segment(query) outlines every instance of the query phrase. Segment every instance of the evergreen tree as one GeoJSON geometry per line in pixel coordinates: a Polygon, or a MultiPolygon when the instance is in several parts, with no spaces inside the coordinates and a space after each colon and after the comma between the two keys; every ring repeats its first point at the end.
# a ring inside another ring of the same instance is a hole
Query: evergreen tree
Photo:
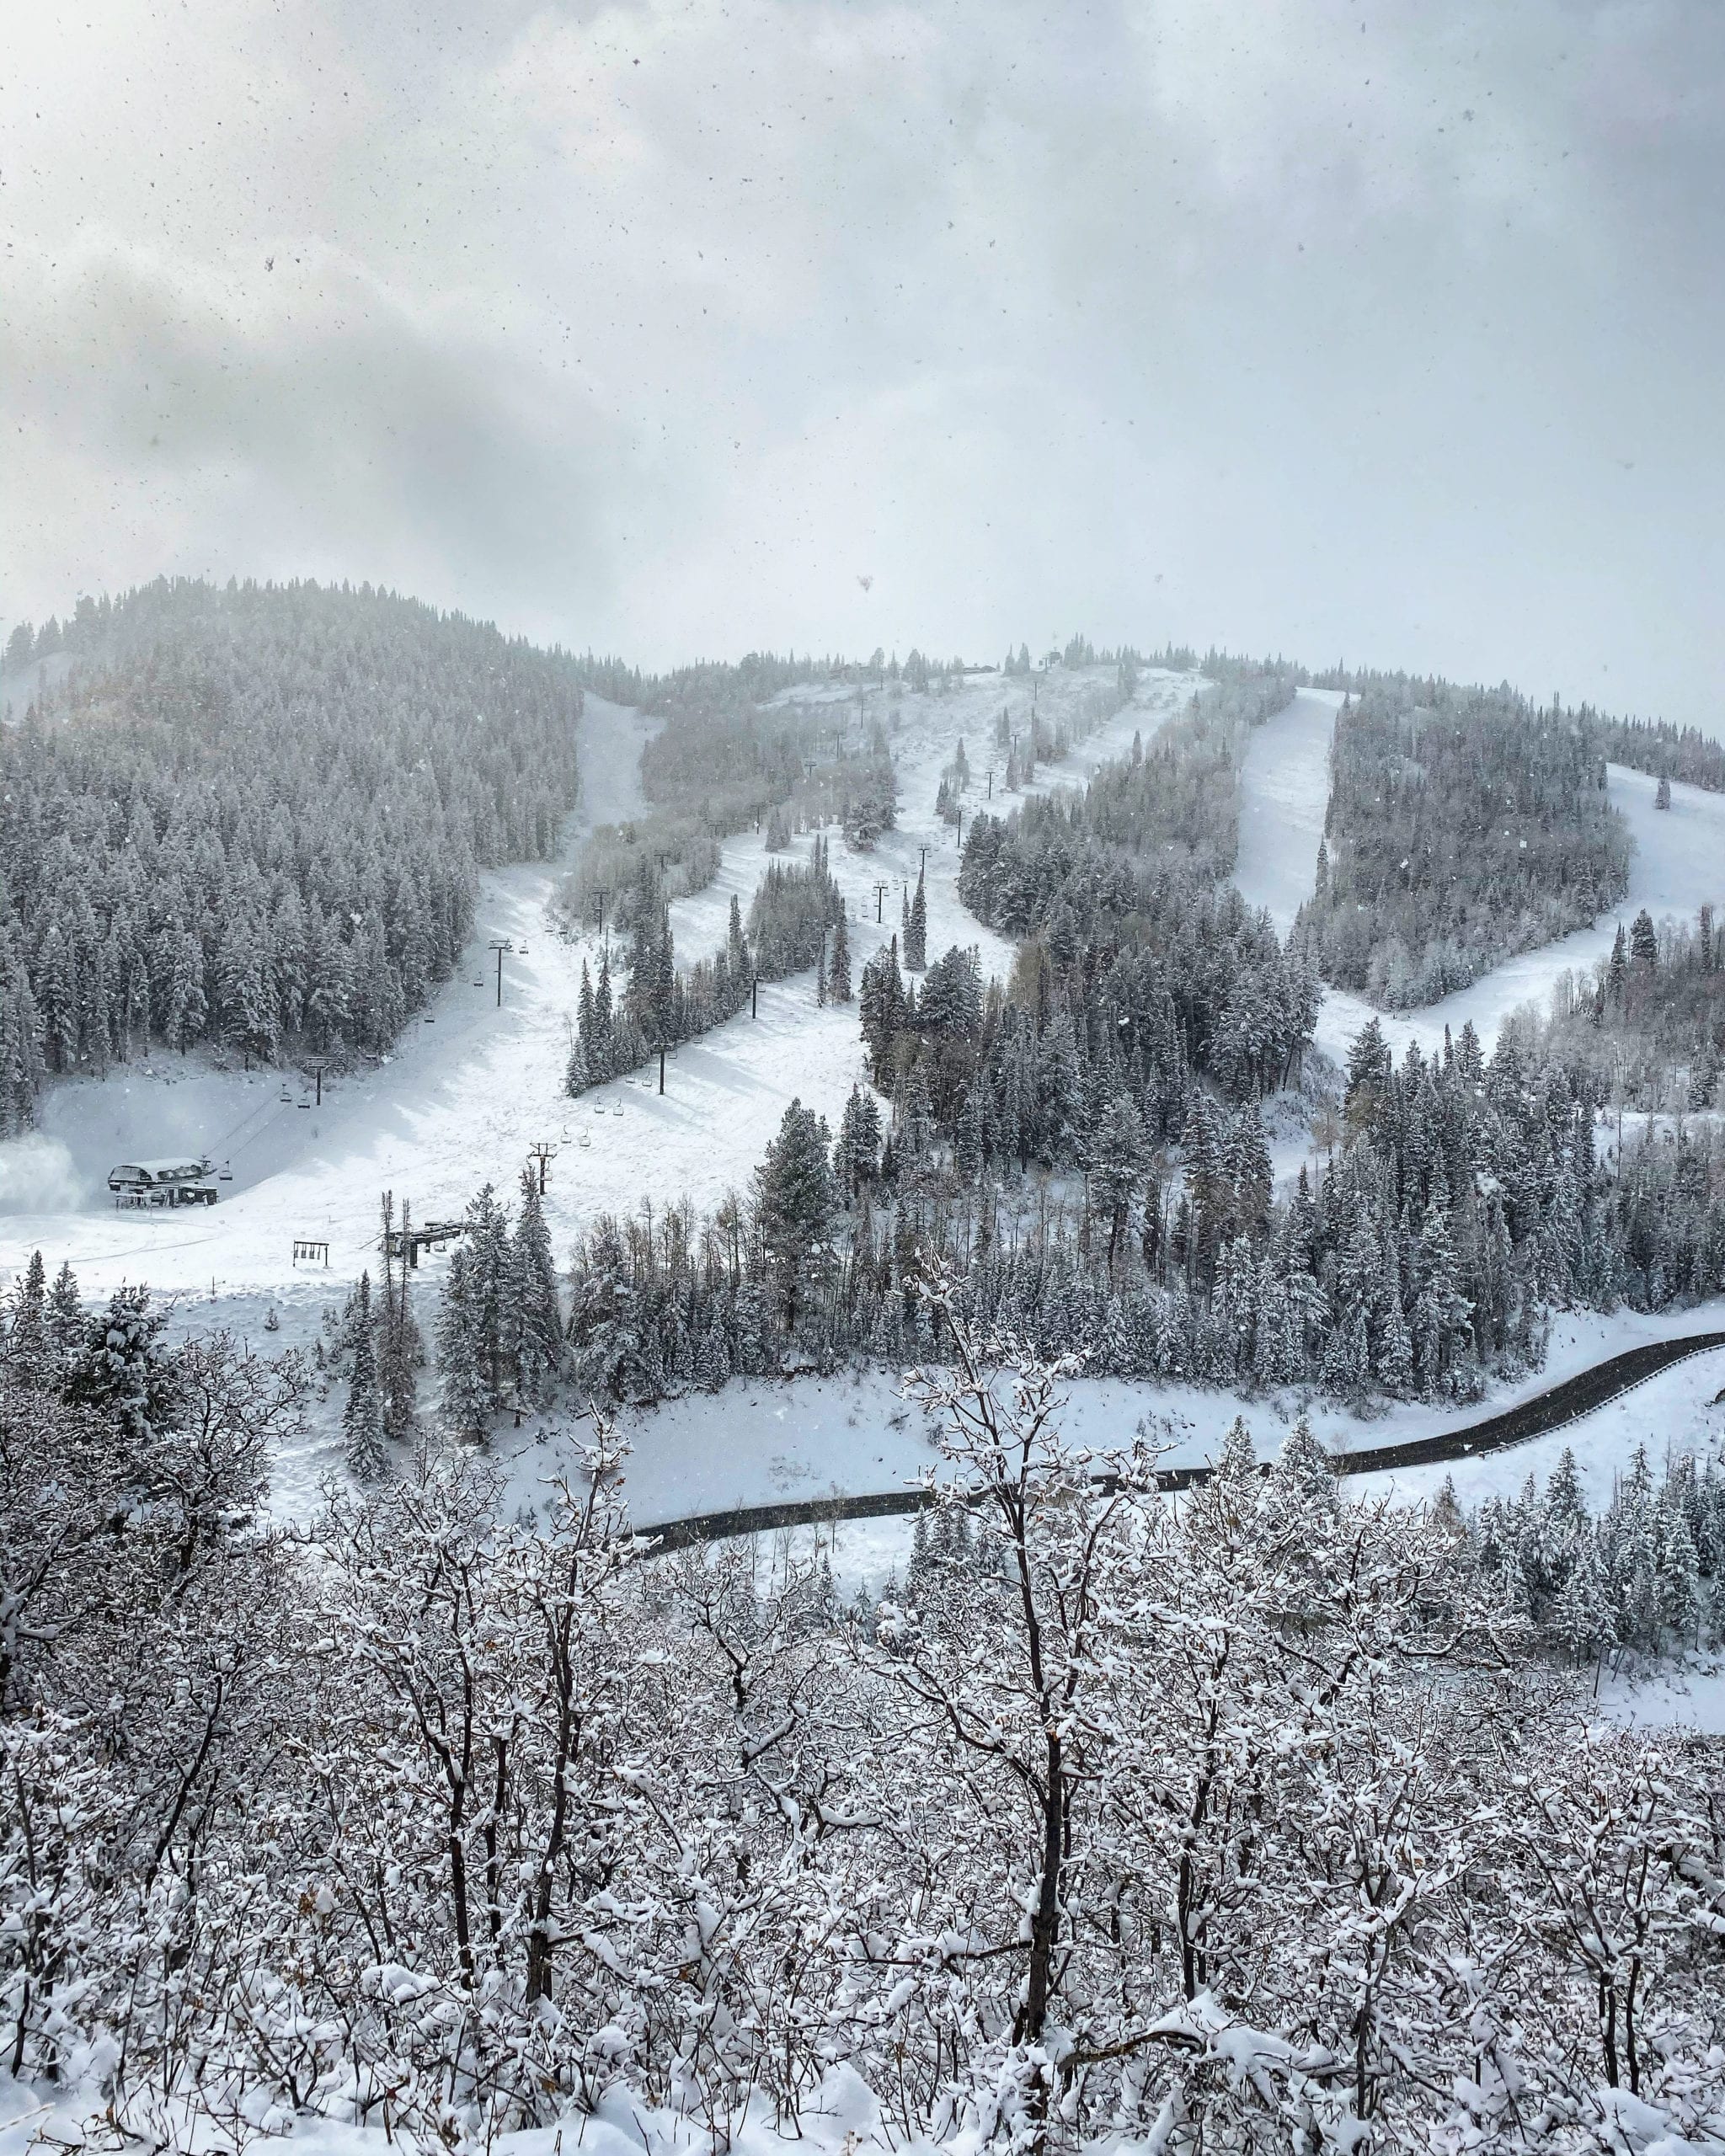
{"type": "Polygon", "coordinates": [[[910,902],[904,926],[904,961],[906,969],[913,972],[924,970],[927,963],[927,915],[924,873],[920,870],[914,895],[910,902]]]}
{"type": "Polygon", "coordinates": [[[83,1342],[86,1327],[86,1315],[78,1287],[68,1260],[59,1268],[50,1296],[46,1320],[51,1341],[62,1368],[67,1365],[83,1342]]]}
{"type": "Polygon", "coordinates": [[[510,1294],[514,1358],[521,1397],[537,1401],[545,1397],[563,1365],[563,1335],[555,1266],[535,1175],[527,1168],[521,1172],[521,1206],[511,1248],[510,1294]]]}
{"type": "Polygon", "coordinates": [[[788,1325],[793,1325],[807,1270],[830,1234],[837,1199],[829,1160],[826,1127],[795,1098],[782,1117],[778,1135],[769,1145],[753,1180],[755,1225],[788,1325]]]}
{"type": "Polygon", "coordinates": [[[830,999],[836,1003],[846,1004],[852,1000],[850,953],[846,916],[841,908],[834,923],[831,953],[828,971],[827,987],[830,999]]]}
{"type": "Polygon", "coordinates": [[[398,1441],[409,1433],[418,1416],[417,1373],[425,1358],[423,1342],[411,1308],[409,1257],[411,1231],[410,1209],[403,1206],[398,1273],[390,1252],[394,1241],[393,1193],[386,1194],[383,1203],[385,1266],[382,1307],[378,1325],[377,1353],[377,1385],[384,1434],[398,1441]]]}
{"type": "Polygon", "coordinates": [[[473,1256],[463,1244],[457,1244],[451,1253],[438,1312],[436,1338],[442,1416],[457,1435],[482,1437],[494,1397],[485,1366],[482,1294],[475,1284],[473,1256]]]}
{"type": "Polygon", "coordinates": [[[150,1310],[148,1289],[123,1287],[115,1290],[103,1315],[86,1326],[81,1344],[72,1356],[66,1383],[66,1396],[74,1403],[93,1408],[112,1420],[131,1450],[142,1450],[169,1422],[177,1398],[176,1374],[172,1359],[161,1343],[166,1313],[150,1310]]]}
{"type": "Polygon", "coordinates": [[[11,1380],[29,1390],[56,1387],[65,1368],[49,1328],[45,1268],[39,1249],[33,1251],[25,1271],[15,1285],[8,1326],[0,1361],[11,1380]]]}
{"type": "Polygon", "coordinates": [[[357,1288],[352,1331],[352,1366],[342,1419],[346,1459],[350,1475],[363,1484],[375,1481],[382,1476],[386,1465],[383,1417],[378,1386],[374,1318],[369,1273],[363,1271],[357,1288]]]}

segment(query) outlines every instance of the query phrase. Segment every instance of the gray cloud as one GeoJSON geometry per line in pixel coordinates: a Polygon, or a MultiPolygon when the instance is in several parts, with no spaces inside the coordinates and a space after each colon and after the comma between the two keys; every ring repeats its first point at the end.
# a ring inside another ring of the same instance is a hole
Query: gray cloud
{"type": "Polygon", "coordinates": [[[163,568],[377,577],[541,633],[665,659],[761,643],[998,648],[1081,624],[1100,637],[1178,635],[1445,668],[1706,720],[1722,650],[1714,500],[1725,475],[1711,368],[1720,340],[1725,19],[1712,6],[1528,0],[1514,8],[1259,0],[1246,12],[1186,0],[1040,10],[1011,0],[932,7],[801,0],[525,8],[226,5],[219,16],[112,0],[83,25],[26,24],[0,110],[9,145],[0,364],[14,507],[0,535],[0,612],[34,614],[163,568]]]}

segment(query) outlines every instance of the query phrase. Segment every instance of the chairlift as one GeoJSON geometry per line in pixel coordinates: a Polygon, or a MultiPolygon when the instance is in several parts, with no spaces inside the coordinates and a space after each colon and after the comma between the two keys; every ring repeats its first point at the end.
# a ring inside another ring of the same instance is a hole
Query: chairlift
{"type": "Polygon", "coordinates": [[[218,1181],[227,1182],[234,1179],[230,1161],[224,1160],[218,1172],[218,1181]]]}
{"type": "Polygon", "coordinates": [[[598,1102],[594,1104],[593,1111],[595,1116],[603,1116],[606,1112],[605,1104],[601,1102],[598,1102]]]}
{"type": "Polygon", "coordinates": [[[299,1100],[296,1105],[299,1109],[309,1111],[313,1107],[312,1100],[310,1094],[307,1094],[299,1100]]]}
{"type": "Polygon", "coordinates": [[[292,1097],[287,1086],[284,1083],[281,1088],[279,1098],[280,1104],[285,1106],[292,1105],[292,1097]]]}
{"type": "Polygon", "coordinates": [[[579,1144],[581,1148],[590,1148],[590,1136],[587,1132],[582,1131],[579,1135],[579,1144]]]}
{"type": "Polygon", "coordinates": [[[624,1112],[622,1103],[620,1099],[615,1102],[612,1113],[616,1117],[622,1117],[624,1112]]]}

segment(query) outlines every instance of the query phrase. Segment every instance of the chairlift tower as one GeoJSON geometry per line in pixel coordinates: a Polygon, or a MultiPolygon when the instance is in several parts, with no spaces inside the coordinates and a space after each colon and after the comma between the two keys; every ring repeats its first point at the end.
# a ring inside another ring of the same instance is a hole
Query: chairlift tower
{"type": "Polygon", "coordinates": [[[510,938],[492,939],[488,947],[496,954],[496,1006],[501,1009],[502,965],[505,954],[513,952],[515,947],[510,938]]]}

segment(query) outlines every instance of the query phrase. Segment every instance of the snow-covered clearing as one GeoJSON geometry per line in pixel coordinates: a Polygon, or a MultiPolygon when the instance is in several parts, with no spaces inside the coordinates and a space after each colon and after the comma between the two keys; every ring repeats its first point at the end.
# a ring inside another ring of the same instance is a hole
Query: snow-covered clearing
{"type": "MultiPolygon", "coordinates": [[[[1610,953],[1617,928],[1626,928],[1643,906],[1657,922],[1668,916],[1691,921],[1701,904],[1725,900],[1725,796],[1674,782],[1670,810],[1655,810],[1656,779],[1616,764],[1608,766],[1610,798],[1627,821],[1634,842],[1627,893],[1621,906],[1595,924],[1507,962],[1454,995],[1415,1013],[1380,1017],[1385,1033],[1399,1054],[1413,1040],[1426,1052],[1440,1049],[1445,1027],[1455,1033],[1470,1021],[1488,1049],[1509,1014],[1531,1003],[1544,1012],[1562,973],[1583,973],[1610,953]]],[[[1321,1049],[1338,1058],[1374,1011],[1359,997],[1332,990],[1327,994],[1316,1037],[1321,1049]]]]}
{"type": "Polygon", "coordinates": [[[1287,707],[1251,733],[1242,766],[1239,844],[1235,882],[1249,905],[1267,910],[1279,934],[1285,937],[1314,887],[1317,851],[1323,838],[1329,792],[1329,750],[1343,692],[1306,688],[1287,707]]]}
{"type": "MultiPolygon", "coordinates": [[[[695,1391],[650,1409],[620,1411],[617,1428],[630,1447],[622,1486],[631,1518],[642,1525],[740,1507],[906,1489],[938,1461],[927,1418],[907,1400],[900,1373],[871,1365],[826,1377],[734,1380],[715,1395],[695,1391]]],[[[1365,1420],[1340,1405],[1289,1394],[1258,1399],[1184,1385],[1079,1376],[1065,1385],[1061,1427],[1071,1441],[1103,1451],[1129,1444],[1141,1430],[1170,1466],[1210,1462],[1235,1415],[1244,1416],[1261,1458],[1274,1458],[1303,1404],[1319,1441],[1334,1454],[1466,1427],[1638,1343],[1725,1326],[1725,1300],[1655,1315],[1573,1313],[1554,1321],[1546,1368],[1493,1391],[1487,1402],[1444,1408],[1405,1402],[1365,1420]]],[[[1574,1451],[1590,1503],[1602,1507],[1637,1444],[1645,1444],[1657,1470],[1669,1452],[1709,1456],[1725,1444],[1725,1410],[1712,1404],[1725,1382],[1725,1350],[1681,1363],[1566,1428],[1516,1449],[1432,1468],[1359,1478],[1349,1489],[1413,1500],[1434,1495],[1450,1476],[1465,1505],[1519,1489],[1530,1471],[1543,1482],[1566,1448],[1574,1451]]],[[[576,1444],[589,1432],[554,1414],[494,1430],[489,1454],[505,1480],[508,1509],[534,1505],[558,1478],[575,1472],[576,1444]]],[[[908,1549],[911,1522],[888,1519],[823,1527],[819,1533],[846,1585],[878,1585],[908,1549]]],[[[342,1446],[332,1412],[312,1444],[278,1465],[274,1497],[278,1510],[302,1518],[314,1507],[321,1480],[341,1473],[342,1446]]],[[[799,1546],[812,1546],[814,1531],[800,1530],[799,1546]]]]}
{"type": "MultiPolygon", "coordinates": [[[[1327,991],[1316,1031],[1316,1046],[1338,1062],[1360,1028],[1375,1015],[1399,1054],[1412,1040],[1427,1052],[1441,1048],[1445,1026],[1456,1033],[1470,1020],[1488,1049],[1509,1013],[1531,1002],[1544,1010],[1562,974],[1584,971],[1609,953],[1617,929],[1645,906],[1654,919],[1692,919],[1701,904],[1725,902],[1725,797],[1674,782],[1670,810],[1655,810],[1656,780],[1614,763],[1607,767],[1610,798],[1626,818],[1634,844],[1627,892],[1621,905],[1595,925],[1511,959],[1442,1001],[1411,1014],[1381,1014],[1360,997],[1335,989],[1327,991]]],[[[1240,854],[1236,881],[1250,904],[1266,908],[1284,935],[1313,886],[1327,798],[1327,753],[1341,693],[1307,689],[1252,734],[1242,766],[1240,854]]]]}

